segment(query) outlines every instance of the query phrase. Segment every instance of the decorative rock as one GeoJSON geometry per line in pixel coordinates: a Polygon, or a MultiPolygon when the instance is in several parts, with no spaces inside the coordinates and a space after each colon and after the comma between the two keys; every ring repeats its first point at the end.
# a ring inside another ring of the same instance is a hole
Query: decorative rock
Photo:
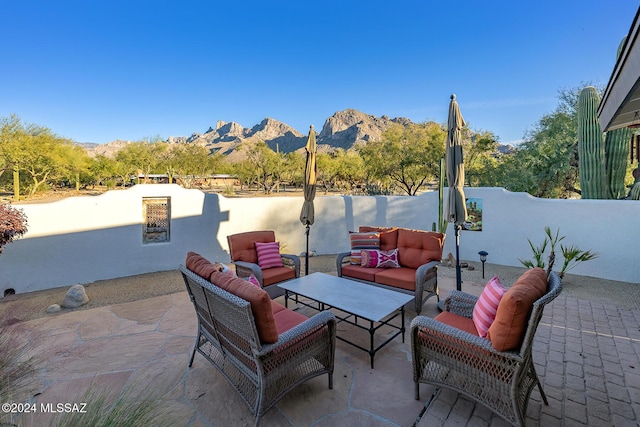
{"type": "Polygon", "coordinates": [[[61,310],[61,306],[58,304],[51,304],[46,310],[47,313],[53,313],[58,312],[61,310]]]}
{"type": "Polygon", "coordinates": [[[77,284],[79,285],[74,285],[69,289],[62,302],[61,306],[65,308],[76,308],[87,303],[89,299],[86,293],[84,286],[77,284]]]}

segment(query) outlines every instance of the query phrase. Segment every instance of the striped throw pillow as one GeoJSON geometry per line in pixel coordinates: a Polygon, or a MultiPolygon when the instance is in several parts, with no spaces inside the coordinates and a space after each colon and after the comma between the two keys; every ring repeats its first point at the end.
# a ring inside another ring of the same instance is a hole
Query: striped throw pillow
{"type": "Polygon", "coordinates": [[[276,267],[283,267],[283,263],[280,254],[280,247],[279,242],[269,242],[267,243],[255,242],[255,244],[258,260],[258,264],[261,269],[266,269],[276,267]]]}
{"type": "Polygon", "coordinates": [[[380,233],[376,232],[350,232],[349,237],[350,238],[351,252],[350,261],[352,265],[361,265],[361,249],[379,249],[380,245],[380,233]]]}
{"type": "Polygon", "coordinates": [[[486,337],[489,329],[495,319],[500,301],[506,292],[497,275],[487,283],[474,307],[472,318],[480,337],[486,337]]]}

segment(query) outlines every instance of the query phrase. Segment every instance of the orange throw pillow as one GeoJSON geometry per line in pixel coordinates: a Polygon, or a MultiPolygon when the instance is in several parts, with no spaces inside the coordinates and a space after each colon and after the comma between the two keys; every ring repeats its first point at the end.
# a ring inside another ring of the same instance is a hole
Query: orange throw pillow
{"type": "Polygon", "coordinates": [[[516,350],[520,348],[527,326],[529,316],[531,312],[533,303],[544,295],[547,291],[547,274],[542,268],[535,268],[527,271],[509,288],[500,301],[495,319],[489,328],[487,336],[496,350],[503,351],[516,350]]]}
{"type": "Polygon", "coordinates": [[[278,333],[276,323],[272,311],[271,300],[266,291],[240,278],[231,276],[220,272],[215,272],[211,274],[211,283],[249,302],[251,307],[259,337],[263,343],[275,343],[278,339],[278,333]]]}
{"type": "Polygon", "coordinates": [[[212,263],[202,256],[194,252],[190,251],[187,255],[185,265],[187,268],[199,276],[208,281],[211,275],[214,271],[218,271],[218,268],[212,263]]]}

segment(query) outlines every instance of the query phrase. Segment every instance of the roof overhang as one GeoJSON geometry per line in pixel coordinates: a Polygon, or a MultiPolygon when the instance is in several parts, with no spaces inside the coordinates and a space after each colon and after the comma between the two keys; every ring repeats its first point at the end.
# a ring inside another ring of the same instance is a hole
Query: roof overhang
{"type": "Polygon", "coordinates": [[[640,125],[640,43],[638,39],[640,28],[640,7],[629,30],[626,41],[618,58],[597,112],[602,130],[607,131],[627,127],[633,124],[640,125]]]}

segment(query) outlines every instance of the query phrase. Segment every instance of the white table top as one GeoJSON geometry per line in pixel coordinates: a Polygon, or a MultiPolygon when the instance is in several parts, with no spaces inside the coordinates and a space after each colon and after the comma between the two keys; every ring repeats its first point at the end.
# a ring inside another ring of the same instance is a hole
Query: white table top
{"type": "Polygon", "coordinates": [[[312,274],[278,284],[279,287],[294,293],[337,308],[371,321],[379,322],[393,312],[415,298],[411,295],[381,288],[360,282],[322,273],[314,273],[312,274]]]}

